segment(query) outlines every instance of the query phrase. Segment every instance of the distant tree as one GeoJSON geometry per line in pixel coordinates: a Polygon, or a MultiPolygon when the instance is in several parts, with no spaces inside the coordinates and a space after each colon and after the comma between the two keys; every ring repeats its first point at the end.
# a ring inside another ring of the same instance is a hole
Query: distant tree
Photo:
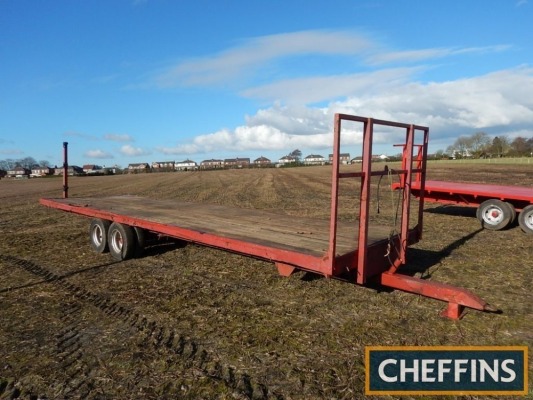
{"type": "Polygon", "coordinates": [[[6,159],[4,160],[0,160],[0,169],[6,170],[6,171],[14,169],[16,165],[16,160],[10,159],[6,159]]]}
{"type": "Polygon", "coordinates": [[[513,155],[520,156],[529,155],[531,151],[531,148],[529,144],[528,145],[528,140],[520,136],[515,138],[511,144],[511,147],[513,155]]]}
{"type": "Polygon", "coordinates": [[[529,146],[530,150],[530,154],[528,155],[533,156],[533,137],[529,139],[528,138],[527,142],[529,146]]]}
{"type": "Polygon", "coordinates": [[[470,151],[472,155],[476,157],[480,157],[480,156],[488,151],[491,143],[489,136],[484,132],[475,132],[471,137],[471,144],[470,142],[471,147],[470,151]]]}
{"type": "Polygon", "coordinates": [[[290,152],[288,156],[292,157],[296,159],[296,161],[300,161],[301,157],[302,157],[302,153],[299,149],[295,149],[291,153],[290,152]]]}
{"type": "Polygon", "coordinates": [[[446,149],[444,153],[449,157],[454,157],[455,155],[455,149],[453,145],[449,145],[446,149]]]}
{"type": "Polygon", "coordinates": [[[440,149],[435,152],[435,159],[440,159],[444,158],[444,150],[440,149]]]}
{"type": "Polygon", "coordinates": [[[22,159],[20,159],[17,163],[18,165],[25,168],[30,169],[36,165],[38,165],[36,161],[33,157],[26,157],[22,159]]]}
{"type": "Polygon", "coordinates": [[[39,163],[32,157],[27,157],[20,159],[16,160],[14,159],[10,159],[0,160],[0,169],[7,170],[12,170],[17,167],[21,167],[31,169],[36,166],[50,166],[49,162],[45,160],[40,161],[39,163]]]}
{"type": "Polygon", "coordinates": [[[472,144],[473,142],[472,137],[464,136],[459,136],[461,137],[457,138],[453,145],[454,153],[455,157],[458,158],[463,158],[471,155],[472,149],[472,144]]]}
{"type": "Polygon", "coordinates": [[[505,153],[506,154],[509,149],[509,139],[506,138],[508,137],[502,136],[496,136],[492,141],[492,146],[491,144],[490,149],[491,153],[497,157],[503,157],[505,153]]]}

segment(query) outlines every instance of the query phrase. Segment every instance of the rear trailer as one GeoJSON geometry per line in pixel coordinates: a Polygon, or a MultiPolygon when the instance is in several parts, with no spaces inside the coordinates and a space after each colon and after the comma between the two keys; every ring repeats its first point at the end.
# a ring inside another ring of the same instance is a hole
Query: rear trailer
{"type": "MultiPolygon", "coordinates": [[[[473,207],[477,207],[476,216],[484,229],[499,230],[507,228],[518,219],[519,225],[526,234],[533,234],[533,188],[528,187],[474,183],[428,180],[422,180],[421,176],[416,174],[410,185],[411,194],[419,198],[423,198],[427,201],[450,205],[457,205],[473,207]]],[[[392,184],[393,189],[405,189],[405,180],[392,184]]],[[[421,164],[421,160],[416,160],[417,164],[421,164]]],[[[404,165],[409,161],[404,161],[404,165]]]]}
{"type": "MultiPolygon", "coordinates": [[[[415,174],[420,182],[425,182],[427,148],[429,131],[427,127],[336,113],[334,121],[330,219],[326,220],[286,216],[261,210],[233,208],[219,205],[181,202],[173,200],[156,200],[134,196],[68,198],[68,178],[64,174],[63,199],[42,198],[39,202],[46,206],[92,218],[90,229],[90,243],[94,250],[101,252],[109,250],[114,258],[122,260],[132,257],[143,247],[146,234],[152,233],[259,258],[273,262],[282,276],[289,276],[297,269],[321,274],[326,277],[342,277],[360,285],[373,286],[379,285],[425,296],[447,302],[447,307],[441,315],[454,319],[460,318],[465,307],[486,311],[498,311],[468,290],[401,273],[401,266],[406,263],[407,248],[422,238],[424,192],[420,191],[420,201],[413,203],[410,188],[415,174]],[[370,223],[371,178],[391,175],[391,169],[372,170],[372,138],[376,128],[400,130],[405,137],[403,167],[394,171],[404,183],[398,211],[399,229],[391,232],[390,227],[370,223]],[[340,164],[341,134],[343,123],[348,123],[362,128],[362,170],[355,172],[341,172],[340,164]],[[339,221],[339,182],[342,178],[359,180],[358,196],[359,204],[357,222],[339,221]],[[414,148],[419,149],[413,157],[414,148]],[[420,142],[415,144],[415,136],[420,142]]],[[[67,169],[67,144],[64,142],[65,156],[64,173],[67,169]]]]}

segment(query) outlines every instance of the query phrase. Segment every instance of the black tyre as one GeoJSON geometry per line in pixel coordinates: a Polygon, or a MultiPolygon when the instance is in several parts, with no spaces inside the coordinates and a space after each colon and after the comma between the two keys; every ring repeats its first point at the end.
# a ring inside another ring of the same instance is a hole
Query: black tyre
{"type": "Polygon", "coordinates": [[[478,208],[476,214],[481,223],[483,228],[491,230],[500,230],[505,228],[511,224],[513,216],[514,208],[508,203],[495,199],[489,199],[482,203],[478,208]]]}
{"type": "Polygon", "coordinates": [[[509,207],[511,211],[511,220],[509,224],[514,224],[517,219],[517,213],[515,208],[513,204],[509,202],[506,202],[506,203],[509,207]]]}
{"type": "Polygon", "coordinates": [[[109,250],[113,258],[119,261],[130,259],[134,255],[136,242],[136,236],[132,227],[115,222],[114,222],[109,226],[108,237],[108,242],[109,250]]]}
{"type": "Polygon", "coordinates": [[[134,227],[136,242],[134,254],[135,257],[141,257],[144,253],[144,252],[146,245],[146,240],[147,232],[143,229],[138,227],[134,227]]]}
{"type": "Polygon", "coordinates": [[[533,234],[533,205],[528,205],[530,206],[525,207],[520,213],[518,217],[518,221],[521,228],[525,233],[529,234],[533,234]]]}
{"type": "Polygon", "coordinates": [[[90,240],[90,244],[93,250],[99,253],[105,253],[109,251],[107,238],[109,227],[112,223],[110,221],[99,219],[93,219],[91,222],[89,232],[90,240]]]}

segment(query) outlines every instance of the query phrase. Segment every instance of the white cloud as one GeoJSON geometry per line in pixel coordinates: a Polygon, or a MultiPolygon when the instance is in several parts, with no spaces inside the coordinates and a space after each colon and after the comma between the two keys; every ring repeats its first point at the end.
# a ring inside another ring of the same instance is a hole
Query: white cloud
{"type": "Polygon", "coordinates": [[[134,147],[130,145],[123,145],[120,150],[120,154],[127,156],[142,156],[151,154],[151,152],[147,150],[138,147],[134,147]]]}
{"type": "Polygon", "coordinates": [[[20,155],[25,153],[22,150],[18,149],[0,149],[0,154],[5,155],[20,155]]]}
{"type": "Polygon", "coordinates": [[[89,150],[83,154],[85,157],[99,159],[111,159],[115,157],[112,154],[99,149],[95,149],[97,150],[89,150]]]}
{"type": "Polygon", "coordinates": [[[291,57],[311,54],[318,55],[345,55],[356,56],[372,46],[371,41],[362,35],[346,31],[330,31],[312,30],[259,37],[243,41],[240,45],[212,56],[184,61],[159,73],[154,77],[153,82],[157,87],[164,88],[179,86],[199,85],[200,86],[226,83],[236,78],[242,79],[243,74],[252,72],[260,68],[263,70],[271,61],[285,57],[291,57]]]}
{"type": "Polygon", "coordinates": [[[289,133],[292,135],[307,135],[327,133],[331,130],[331,125],[328,109],[312,108],[301,106],[283,106],[277,101],[273,106],[267,109],[260,109],[254,116],[246,116],[246,126],[256,126],[261,125],[270,126],[280,131],[289,133]]]}
{"type": "Polygon", "coordinates": [[[68,131],[63,134],[63,135],[67,137],[71,137],[83,139],[91,141],[96,141],[99,139],[98,138],[92,135],[87,134],[79,132],[73,131],[68,131]]]}
{"type": "Polygon", "coordinates": [[[366,73],[293,79],[274,82],[270,84],[244,90],[241,94],[246,97],[250,97],[271,100],[282,100],[288,103],[303,104],[311,104],[342,97],[348,97],[359,93],[378,92],[384,89],[391,90],[397,85],[406,83],[417,73],[423,69],[421,66],[411,68],[403,68],[387,69],[366,73]]]}
{"type": "Polygon", "coordinates": [[[134,140],[133,139],[130,135],[126,134],[105,134],[104,137],[105,140],[113,141],[118,142],[131,142],[134,140]]]}
{"type": "Polygon", "coordinates": [[[357,112],[385,119],[392,119],[426,125],[438,132],[448,132],[453,129],[479,129],[493,127],[515,126],[522,124],[533,124],[533,99],[529,94],[533,89],[533,69],[524,67],[491,73],[483,76],[440,83],[410,83],[398,88],[393,92],[384,91],[372,96],[351,98],[331,105],[343,112],[357,112]]]}
{"type": "Polygon", "coordinates": [[[369,55],[366,59],[367,62],[372,65],[383,64],[395,62],[415,62],[452,56],[468,54],[480,54],[498,52],[509,50],[513,46],[507,45],[496,45],[494,46],[464,48],[435,48],[416,50],[384,52],[379,52],[369,55]]]}
{"type": "Polygon", "coordinates": [[[222,130],[211,134],[198,136],[194,139],[193,143],[180,145],[171,148],[165,147],[156,149],[164,154],[170,155],[187,154],[193,154],[223,151],[235,151],[239,152],[248,151],[283,151],[288,148],[296,148],[300,147],[313,148],[324,148],[331,144],[331,135],[327,133],[306,135],[292,135],[278,130],[270,126],[263,125],[253,126],[239,126],[234,131],[222,130]]]}
{"type": "MultiPolygon", "coordinates": [[[[511,49],[511,45],[498,45],[479,47],[447,47],[398,51],[390,50],[367,36],[353,32],[316,30],[266,36],[249,39],[225,51],[207,57],[184,61],[157,74],[151,84],[160,88],[230,84],[239,81],[241,96],[269,102],[274,104],[246,117],[242,126],[198,136],[190,141],[171,147],[160,147],[156,150],[164,154],[188,154],[229,151],[284,151],[295,148],[327,148],[331,146],[331,137],[333,114],[339,112],[430,126],[432,137],[451,139],[478,129],[504,129],[516,131],[533,122],[533,69],[527,66],[495,72],[481,76],[441,82],[426,82],[419,80],[423,73],[436,67],[429,60],[502,52],[511,49]],[[297,72],[300,61],[311,57],[324,63],[324,55],[328,61],[337,61],[342,58],[345,68],[330,69],[325,75],[305,76],[297,72]],[[277,70],[275,63],[290,59],[290,71],[277,70]],[[398,68],[378,68],[391,63],[399,64],[398,68]]],[[[389,132],[378,131],[375,140],[383,142],[394,140],[389,132]]],[[[344,138],[349,143],[357,143],[361,134],[348,131],[344,138]]]]}
{"type": "MultiPolygon", "coordinates": [[[[430,126],[430,137],[451,139],[482,129],[510,132],[533,126],[533,78],[533,68],[521,67],[516,69],[504,70],[477,77],[439,83],[435,82],[426,83],[401,81],[386,81],[382,85],[364,90],[358,95],[354,95],[320,108],[275,104],[271,107],[260,110],[254,115],[246,117],[246,124],[231,130],[221,130],[210,134],[197,136],[193,141],[170,148],[156,149],[165,154],[189,154],[226,151],[267,150],[285,152],[295,148],[322,149],[331,147],[333,114],[338,112],[430,126]]],[[[390,131],[380,130],[375,135],[376,142],[393,143],[397,140],[390,131]]],[[[360,132],[348,131],[344,137],[344,144],[358,143],[361,137],[360,132]]]]}

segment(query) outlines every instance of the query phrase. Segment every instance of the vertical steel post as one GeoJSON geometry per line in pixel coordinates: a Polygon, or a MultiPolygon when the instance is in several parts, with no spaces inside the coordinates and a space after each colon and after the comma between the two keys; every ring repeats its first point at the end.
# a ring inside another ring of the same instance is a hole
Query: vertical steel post
{"type": "Polygon", "coordinates": [[[366,282],[366,272],[368,248],[368,231],[369,221],[368,219],[370,207],[370,189],[372,166],[371,168],[372,156],[373,128],[373,119],[369,118],[364,124],[363,150],[362,159],[361,192],[360,193],[360,208],[359,223],[357,276],[357,283],[362,284],[366,282]]]}
{"type": "Polygon", "coordinates": [[[337,222],[338,212],[338,202],[339,180],[339,166],[340,146],[341,124],[341,117],[339,114],[335,114],[334,127],[334,140],[333,149],[332,172],[331,207],[330,216],[330,227],[329,242],[328,257],[331,269],[331,274],[333,274],[333,270],[335,265],[336,247],[337,222]]]}
{"type": "Polygon", "coordinates": [[[418,230],[418,240],[422,240],[423,224],[423,215],[424,207],[425,199],[424,201],[425,187],[426,176],[427,160],[428,143],[429,135],[429,129],[425,128],[423,131],[423,143],[421,149],[422,153],[420,159],[421,157],[420,168],[421,172],[419,173],[420,191],[419,201],[418,220],[417,228],[418,230]]]}
{"type": "Polygon", "coordinates": [[[64,158],[63,167],[63,198],[68,198],[68,142],[63,142],[63,160],[64,158]]]}
{"type": "Polygon", "coordinates": [[[410,213],[411,188],[413,177],[413,154],[415,130],[414,125],[411,125],[407,130],[406,153],[407,167],[406,177],[405,175],[406,183],[403,191],[402,212],[400,239],[400,263],[406,263],[406,255],[408,240],[410,213]]]}

